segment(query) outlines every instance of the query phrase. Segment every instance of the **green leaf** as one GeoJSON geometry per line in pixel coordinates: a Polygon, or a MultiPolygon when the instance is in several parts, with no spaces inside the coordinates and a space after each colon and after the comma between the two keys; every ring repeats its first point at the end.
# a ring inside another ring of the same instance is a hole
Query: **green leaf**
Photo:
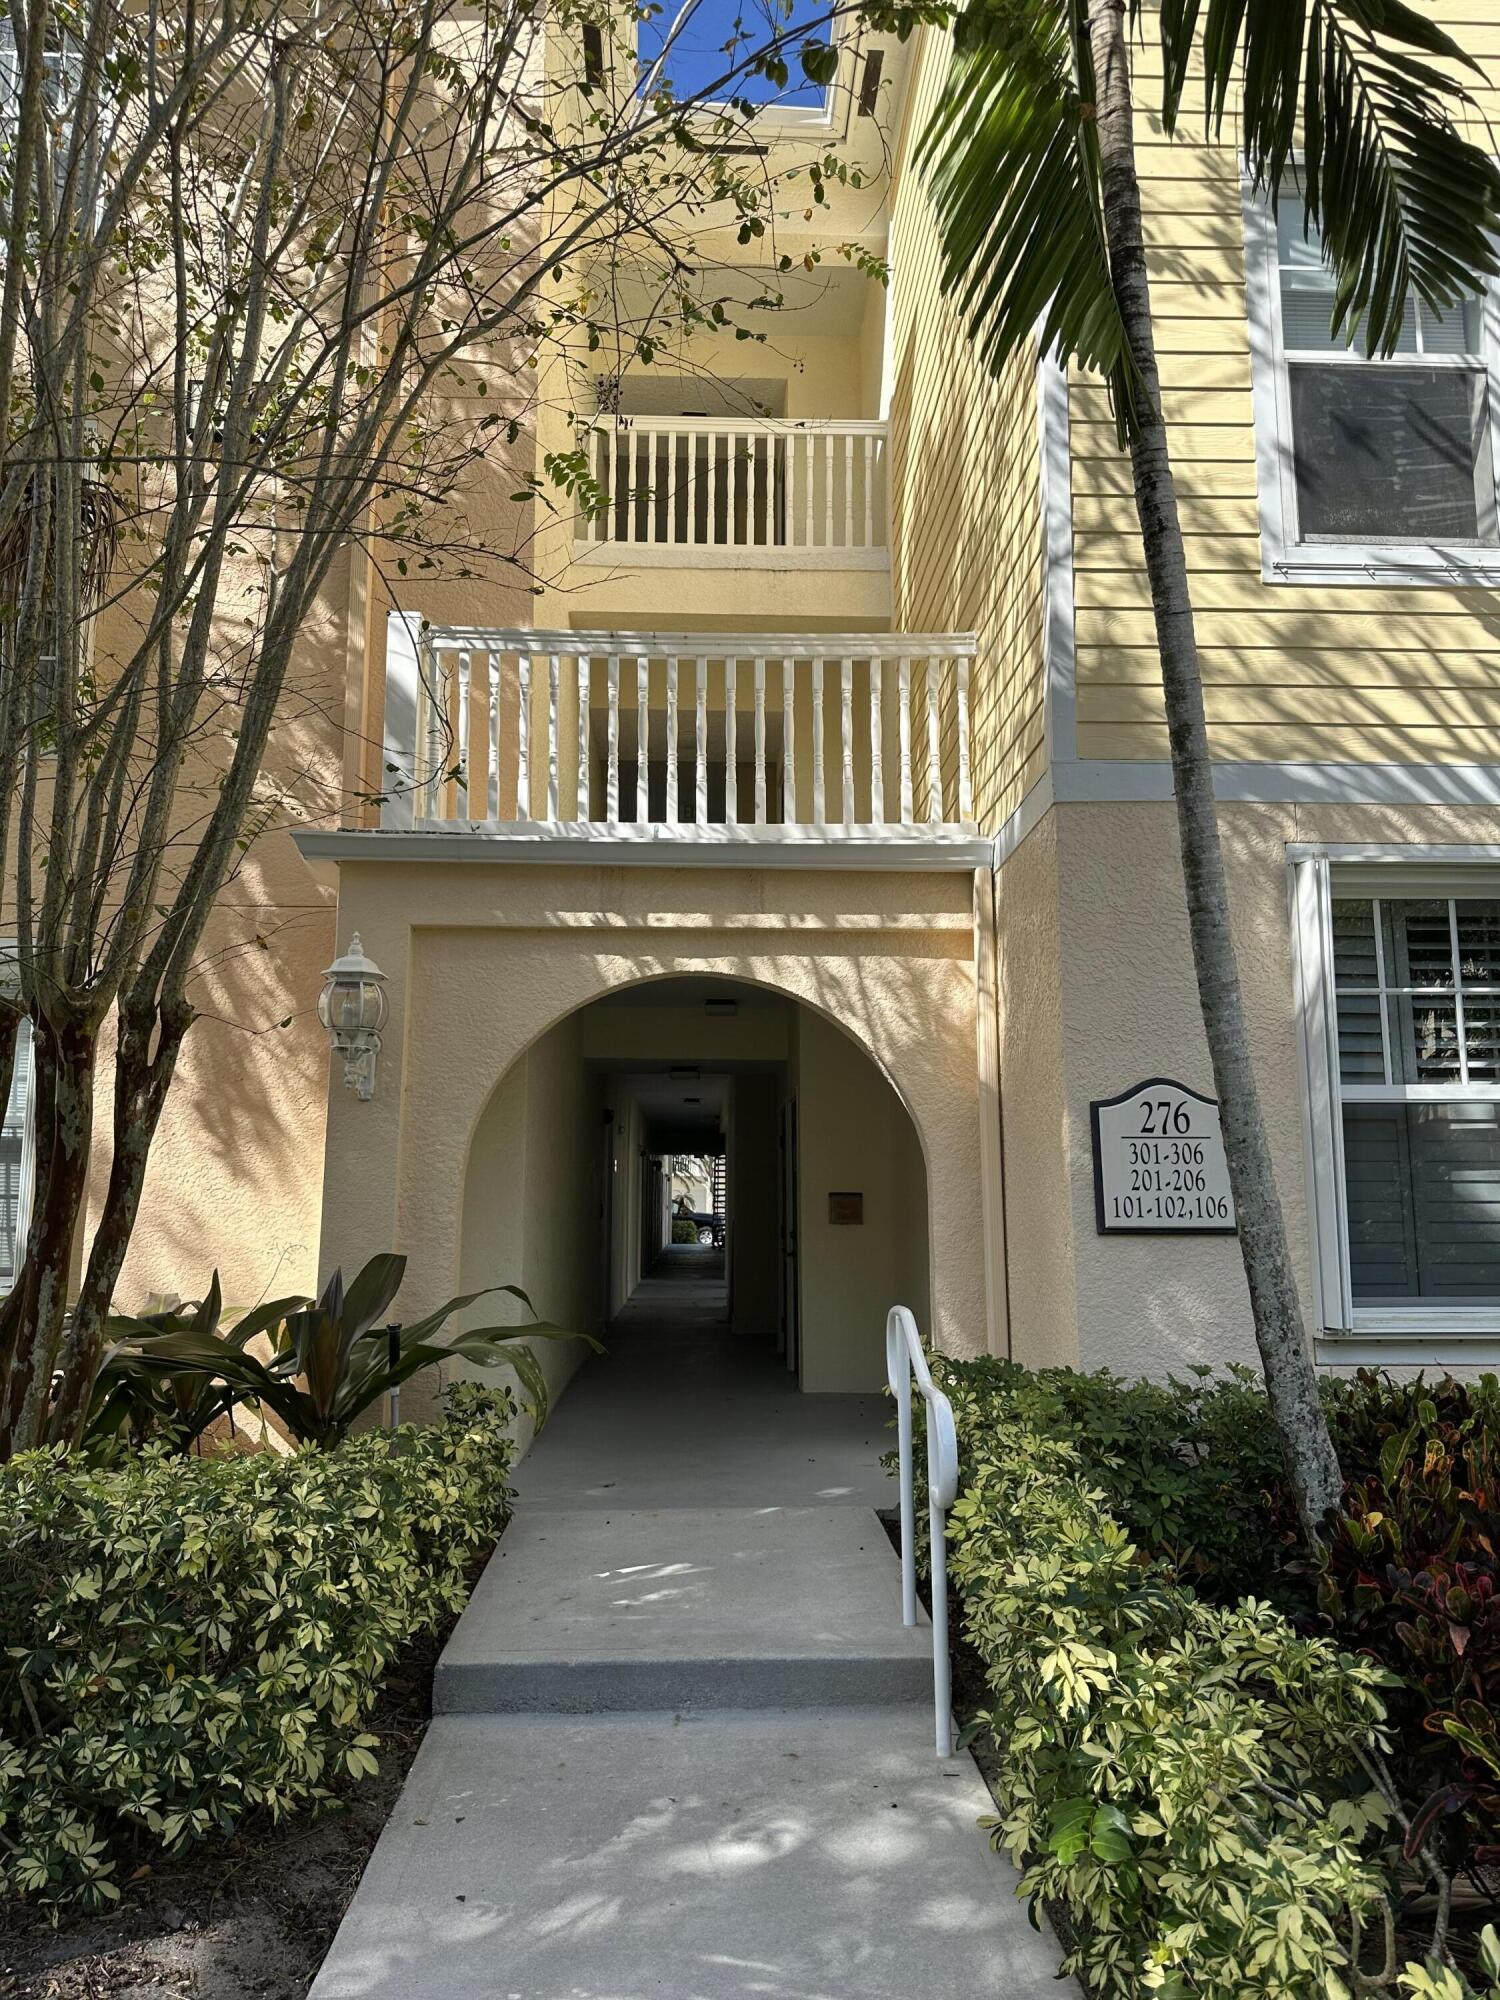
{"type": "Polygon", "coordinates": [[[836,79],[839,63],[838,50],[829,44],[809,41],[801,45],[799,56],[803,71],[808,80],[816,85],[826,87],[836,79]]]}
{"type": "Polygon", "coordinates": [[[1093,1815],[1089,1831],[1089,1849],[1096,1859],[1117,1863],[1127,1861],[1134,1851],[1134,1839],[1130,1821],[1124,1812],[1108,1803],[1099,1805],[1093,1815]]]}
{"type": "Polygon", "coordinates": [[[1047,1850],[1065,1866],[1070,1865],[1080,1857],[1089,1846],[1095,1803],[1090,1796],[1067,1799],[1054,1803],[1048,1814],[1047,1850]]]}
{"type": "Polygon", "coordinates": [[[388,1251],[372,1256],[350,1284],[344,1299],[345,1321],[363,1333],[384,1315],[399,1290],[406,1268],[406,1257],[388,1251]]]}
{"type": "Polygon", "coordinates": [[[1409,1455],[1419,1433],[1419,1425],[1413,1424],[1405,1432],[1393,1432],[1385,1441],[1380,1451],[1379,1464],[1382,1484],[1388,1489],[1394,1486],[1400,1470],[1409,1455]]]}

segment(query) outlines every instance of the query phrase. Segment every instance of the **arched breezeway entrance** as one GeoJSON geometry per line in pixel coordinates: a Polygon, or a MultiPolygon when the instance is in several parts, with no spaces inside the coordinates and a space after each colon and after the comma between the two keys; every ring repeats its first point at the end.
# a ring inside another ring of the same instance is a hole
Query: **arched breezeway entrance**
{"type": "MultiPolygon", "coordinates": [[[[544,1316],[598,1333],[604,1352],[586,1358],[556,1423],[535,1445],[522,1479],[528,1501],[567,1505],[740,1504],[772,1488],[811,1503],[872,1493],[883,1432],[884,1313],[898,1297],[928,1323],[928,1201],[921,1141],[894,1088],[854,1038],[813,1008],[759,983],[716,976],[677,976],[630,983],[572,1012],[540,1036],[512,1064],[478,1117],[468,1156],[460,1249],[461,1289],[519,1279],[544,1316]]],[[[559,1386],[573,1356],[551,1356],[559,1386]]]]}
{"type": "Polygon", "coordinates": [[[757,983],[718,976],[668,977],[629,984],[570,1013],[531,1043],[496,1086],[474,1125],[464,1181],[459,1288],[520,1281],[544,1316],[600,1334],[681,1331],[701,1348],[716,1327],[742,1352],[772,1353],[797,1384],[813,1393],[875,1391],[884,1377],[883,1314],[899,1298],[929,1323],[928,1183],[919,1135],[891,1083],[847,1032],[807,1005],[757,983]]]}
{"type": "Polygon", "coordinates": [[[323,1262],[354,1264],[365,1248],[394,1243],[410,1260],[399,1310],[412,1315],[473,1284],[520,1278],[544,1315],[597,1331],[616,1317],[651,1260],[649,1162],[690,1150],[660,1132],[674,1066],[715,1079],[707,1089],[678,1089],[679,1108],[720,1120],[735,1193],[726,1244],[727,1323],[738,1335],[779,1346],[786,1376],[804,1392],[871,1390],[880,1382],[883,1313],[903,1293],[941,1347],[975,1353],[992,1344],[996,1302],[987,1284],[971,885],[959,875],[924,880],[916,897],[907,878],[699,870],[344,865],[339,916],[390,973],[391,1016],[374,1100],[331,1104],[326,1160],[323,1262]],[[635,1210],[633,1225],[605,1217],[605,1110],[614,1112],[613,1216],[635,1210]],[[796,1129],[787,1170],[780,1157],[790,1120],[796,1129]]]}

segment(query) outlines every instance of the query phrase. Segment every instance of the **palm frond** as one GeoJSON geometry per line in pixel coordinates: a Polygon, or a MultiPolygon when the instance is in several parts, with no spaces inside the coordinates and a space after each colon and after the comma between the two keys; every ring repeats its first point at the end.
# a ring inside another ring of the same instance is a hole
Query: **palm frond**
{"type": "Polygon", "coordinates": [[[985,365],[996,374],[1033,336],[1063,359],[1076,358],[1109,382],[1123,435],[1134,405],[1129,348],[1111,282],[1101,210],[1087,47],[1074,0],[976,0],[958,19],[950,68],[941,96],[919,143],[917,158],[935,205],[941,241],[943,290],[954,298],[985,365]]]}
{"type": "Polygon", "coordinates": [[[1412,294],[1440,311],[1477,292],[1500,267],[1494,241],[1500,229],[1500,172],[1462,72],[1476,67],[1453,37],[1405,0],[1200,0],[1168,0],[1160,15],[1166,78],[1165,117],[1173,124],[1200,14],[1209,131],[1217,137],[1236,108],[1246,169],[1275,207],[1290,184],[1297,185],[1335,281],[1334,330],[1358,331],[1369,353],[1394,353],[1412,294]]]}

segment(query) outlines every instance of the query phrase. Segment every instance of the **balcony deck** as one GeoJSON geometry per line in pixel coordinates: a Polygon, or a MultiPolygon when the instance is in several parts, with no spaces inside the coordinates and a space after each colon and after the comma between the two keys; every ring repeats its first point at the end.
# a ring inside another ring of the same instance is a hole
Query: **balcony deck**
{"type": "Polygon", "coordinates": [[[409,613],[392,617],[387,664],[385,833],[469,835],[518,850],[599,844],[674,850],[820,848],[849,856],[874,849],[899,866],[898,853],[974,846],[968,693],[974,642],[970,635],[555,632],[431,626],[409,613]]]}

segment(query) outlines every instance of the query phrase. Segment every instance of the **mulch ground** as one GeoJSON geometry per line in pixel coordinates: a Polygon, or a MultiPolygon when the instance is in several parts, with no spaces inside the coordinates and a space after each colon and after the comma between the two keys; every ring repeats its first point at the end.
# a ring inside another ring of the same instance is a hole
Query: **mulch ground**
{"type": "Polygon", "coordinates": [[[43,1912],[0,1907],[0,2000],[304,2000],[412,1763],[430,1717],[432,1674],[447,1631],[418,1642],[402,1657],[387,1681],[367,1726],[381,1737],[379,1774],[347,1785],[336,1804],[315,1817],[297,1817],[278,1826],[248,1820],[229,1843],[199,1849],[180,1861],[164,1862],[125,1889],[120,1906],[102,1915],[65,1915],[56,1927],[43,1912]]]}

